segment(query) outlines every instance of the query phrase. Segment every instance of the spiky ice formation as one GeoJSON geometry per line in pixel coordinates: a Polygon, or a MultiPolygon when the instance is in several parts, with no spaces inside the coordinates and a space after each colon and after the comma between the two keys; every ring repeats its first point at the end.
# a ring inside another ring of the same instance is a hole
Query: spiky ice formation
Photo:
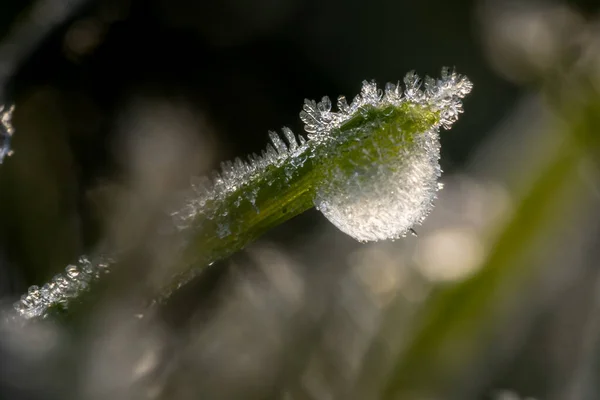
{"type": "Polygon", "coordinates": [[[307,140],[301,135],[297,137],[289,128],[283,127],[281,136],[275,132],[269,132],[270,142],[260,156],[254,152],[244,160],[238,157],[233,162],[227,161],[222,163],[220,172],[214,171],[211,178],[205,177],[193,179],[190,190],[183,194],[184,200],[182,205],[177,205],[175,209],[170,212],[176,227],[181,231],[191,227],[200,216],[212,220],[221,219],[217,236],[224,237],[231,233],[226,217],[230,211],[221,207],[235,193],[240,192],[232,202],[233,207],[237,207],[243,202],[249,202],[256,213],[260,212],[259,206],[256,202],[260,189],[255,182],[264,178],[264,174],[268,169],[277,168],[285,168],[280,179],[289,180],[293,174],[293,168],[298,166],[305,159],[299,155],[310,149],[307,140]]]}
{"type": "Polygon", "coordinates": [[[65,268],[65,272],[56,275],[47,283],[40,287],[34,285],[29,288],[28,293],[24,294],[19,301],[14,304],[14,309],[19,316],[26,319],[39,318],[43,318],[47,316],[50,309],[56,306],[67,308],[70,302],[79,297],[82,293],[88,289],[91,284],[100,278],[103,274],[107,273],[111,260],[107,258],[102,258],[91,262],[87,257],[81,256],[76,265],[70,265],[65,268]]]}
{"type": "Polygon", "coordinates": [[[442,70],[440,79],[436,80],[428,76],[422,81],[413,70],[407,73],[404,79],[405,89],[403,94],[401,84],[387,83],[383,92],[374,82],[363,81],[361,92],[349,105],[344,95],[337,100],[338,112],[331,112],[331,100],[326,96],[318,103],[313,100],[306,100],[300,115],[301,120],[305,123],[305,129],[311,138],[317,135],[328,135],[334,130],[340,128],[343,124],[351,119],[359,112],[367,107],[382,109],[388,106],[399,107],[406,103],[423,106],[430,110],[439,112],[439,120],[434,129],[441,127],[449,129],[463,111],[462,100],[472,89],[473,85],[466,77],[450,71],[446,66],[442,70]]]}
{"type": "Polygon", "coordinates": [[[0,105],[0,164],[3,162],[4,158],[11,155],[12,151],[10,146],[10,142],[14,131],[12,124],[12,116],[14,109],[14,105],[6,109],[4,105],[0,105]]]}

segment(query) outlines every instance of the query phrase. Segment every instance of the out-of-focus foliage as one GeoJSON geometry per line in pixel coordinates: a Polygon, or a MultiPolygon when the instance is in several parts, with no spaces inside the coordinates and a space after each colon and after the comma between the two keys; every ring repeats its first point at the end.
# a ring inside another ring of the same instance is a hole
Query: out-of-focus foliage
{"type": "Polygon", "coordinates": [[[3,325],[0,335],[0,391],[4,398],[323,399],[597,399],[600,388],[598,233],[599,207],[600,47],[596,9],[556,2],[479,1],[461,4],[449,2],[295,2],[196,2],[155,0],[144,5],[99,0],[68,18],[10,78],[15,101],[15,154],[0,167],[1,284],[8,304],[29,285],[42,282],[78,255],[110,242],[131,250],[131,256],[103,287],[97,300],[81,307],[76,318],[60,322],[44,321],[24,329],[3,325]],[[218,263],[174,295],[167,304],[140,314],[137,299],[163,277],[161,245],[151,240],[155,219],[190,176],[209,171],[216,162],[261,149],[267,130],[293,120],[302,98],[327,93],[351,93],[351,86],[370,74],[384,82],[411,68],[433,71],[453,63],[473,80],[477,88],[462,120],[442,140],[443,188],[433,211],[415,238],[371,244],[356,244],[314,213],[290,221],[231,259],[218,263]]]}

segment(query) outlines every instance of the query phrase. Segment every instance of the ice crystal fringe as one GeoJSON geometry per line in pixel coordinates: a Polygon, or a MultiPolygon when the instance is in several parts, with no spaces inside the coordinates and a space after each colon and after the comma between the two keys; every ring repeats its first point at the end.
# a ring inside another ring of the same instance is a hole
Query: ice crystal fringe
{"type": "Polygon", "coordinates": [[[10,146],[10,142],[14,131],[12,124],[12,116],[14,109],[14,105],[6,109],[3,104],[0,108],[0,164],[2,163],[5,157],[9,156],[13,153],[10,146]]]}
{"type": "Polygon", "coordinates": [[[56,307],[66,309],[71,301],[80,297],[83,292],[88,290],[91,285],[109,271],[109,266],[113,261],[108,258],[100,258],[93,261],[83,255],[75,265],[70,265],[66,267],[64,272],[56,275],[47,283],[40,287],[34,285],[29,288],[27,293],[22,296],[21,299],[14,304],[14,308],[18,315],[26,319],[41,317],[47,317],[49,308],[56,307]]]}
{"type": "MultiPolygon", "coordinates": [[[[338,228],[360,241],[394,239],[402,236],[425,218],[431,210],[439,185],[439,128],[449,129],[463,111],[462,100],[472,89],[472,83],[465,77],[444,68],[438,81],[428,77],[422,82],[413,71],[404,77],[404,92],[400,84],[387,84],[383,91],[373,82],[364,81],[359,95],[349,104],[342,95],[337,99],[338,112],[332,111],[331,101],[325,96],[319,103],[307,99],[300,114],[309,140],[284,127],[281,135],[270,131],[270,142],[261,155],[251,154],[246,161],[239,158],[222,164],[220,172],[214,172],[212,179],[202,177],[192,182],[191,188],[170,215],[176,228],[173,237],[184,239],[174,241],[182,260],[174,269],[175,278],[166,285],[165,297],[190,278],[192,269],[199,264],[209,264],[241,248],[268,229],[315,205],[338,228]]],[[[105,259],[94,263],[83,257],[77,266],[69,266],[66,271],[41,288],[33,286],[14,307],[18,315],[27,318],[46,317],[51,306],[65,307],[105,271],[112,262],[105,259]]]]}

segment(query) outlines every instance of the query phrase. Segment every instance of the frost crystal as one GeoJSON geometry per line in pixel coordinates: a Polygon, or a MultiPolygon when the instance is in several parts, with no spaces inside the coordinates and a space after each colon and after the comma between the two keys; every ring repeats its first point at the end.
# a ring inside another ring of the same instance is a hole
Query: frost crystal
{"type": "Polygon", "coordinates": [[[81,293],[87,289],[89,285],[99,279],[103,274],[107,273],[111,260],[102,258],[93,262],[83,255],[78,261],[77,265],[71,265],[67,266],[64,273],[58,274],[47,283],[40,288],[34,285],[29,288],[28,293],[23,295],[20,300],[14,304],[14,309],[19,316],[26,319],[46,317],[50,308],[54,306],[62,306],[66,308],[69,302],[81,295],[81,293]]]}
{"type": "Polygon", "coordinates": [[[366,146],[360,160],[355,160],[355,167],[352,173],[338,168],[332,170],[316,192],[315,205],[337,228],[360,241],[373,241],[398,238],[406,235],[410,228],[422,222],[432,209],[438,186],[437,181],[441,174],[438,161],[440,152],[438,133],[433,129],[415,137],[413,144],[409,145],[399,154],[385,154],[390,150],[379,147],[366,146]],[[391,166],[389,161],[393,156],[395,163],[391,166]]]}
{"type": "MultiPolygon", "coordinates": [[[[241,188],[250,185],[253,179],[258,178],[268,168],[273,166],[278,167],[298,154],[307,150],[308,142],[301,136],[297,138],[289,128],[283,127],[281,136],[275,132],[269,132],[270,142],[260,156],[254,153],[245,160],[238,158],[233,162],[225,162],[221,164],[221,171],[213,173],[212,179],[204,178],[197,178],[193,180],[191,190],[184,194],[185,199],[182,207],[178,205],[176,209],[170,212],[176,226],[180,230],[187,229],[198,215],[203,215],[209,219],[228,216],[226,211],[220,215],[214,215],[215,209],[207,206],[209,203],[221,200],[241,188]]],[[[239,206],[242,201],[247,201],[252,205],[256,212],[260,211],[256,206],[257,190],[248,190],[235,200],[234,205],[239,206]]],[[[218,236],[222,238],[232,233],[226,223],[221,222],[218,227],[218,236]]]]}
{"type": "Polygon", "coordinates": [[[0,165],[6,156],[10,156],[12,153],[10,146],[10,141],[14,131],[11,121],[14,109],[14,105],[5,110],[5,106],[3,104],[0,108],[0,165]]]}
{"type": "Polygon", "coordinates": [[[403,97],[400,84],[388,83],[385,87],[385,92],[378,88],[374,82],[363,81],[361,92],[349,106],[346,99],[343,95],[338,98],[338,112],[331,112],[331,103],[326,96],[318,103],[312,100],[305,100],[305,104],[299,118],[305,123],[305,130],[311,134],[322,134],[326,135],[353,117],[358,110],[366,106],[381,107],[388,105],[399,106],[406,102],[422,105],[432,110],[440,112],[440,125],[447,129],[458,119],[458,114],[463,112],[461,99],[465,97],[472,89],[472,83],[465,77],[445,67],[442,70],[440,79],[436,80],[426,76],[423,86],[419,77],[412,71],[407,74],[404,79],[405,89],[403,97]]]}

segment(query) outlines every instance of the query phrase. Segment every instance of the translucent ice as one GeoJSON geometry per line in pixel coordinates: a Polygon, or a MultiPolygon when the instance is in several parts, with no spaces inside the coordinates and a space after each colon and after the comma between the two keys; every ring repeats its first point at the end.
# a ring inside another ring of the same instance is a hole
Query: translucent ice
{"type": "Polygon", "coordinates": [[[333,169],[318,189],[315,200],[315,206],[338,228],[359,241],[372,241],[397,238],[405,235],[410,228],[422,222],[432,209],[438,186],[438,179],[441,173],[438,161],[440,149],[438,134],[434,129],[414,138],[415,142],[397,156],[394,165],[389,165],[389,154],[385,154],[386,149],[365,147],[361,160],[355,160],[356,168],[351,172],[340,169],[333,169]]]}

